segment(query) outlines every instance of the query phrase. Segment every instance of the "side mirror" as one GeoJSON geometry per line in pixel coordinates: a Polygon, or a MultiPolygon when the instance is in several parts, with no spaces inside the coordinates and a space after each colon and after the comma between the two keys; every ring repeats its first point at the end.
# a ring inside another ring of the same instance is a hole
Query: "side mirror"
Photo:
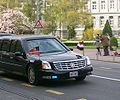
{"type": "Polygon", "coordinates": [[[72,51],[73,51],[73,48],[68,48],[72,51]]]}
{"type": "Polygon", "coordinates": [[[18,56],[23,56],[23,53],[19,52],[15,52],[15,55],[18,56]]]}

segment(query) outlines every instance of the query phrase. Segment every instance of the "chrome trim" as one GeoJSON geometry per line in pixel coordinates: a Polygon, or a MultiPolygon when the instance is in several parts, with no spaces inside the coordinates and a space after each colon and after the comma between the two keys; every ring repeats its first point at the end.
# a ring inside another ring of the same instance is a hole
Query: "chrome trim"
{"type": "Polygon", "coordinates": [[[67,62],[70,61],[68,62],[72,61],[76,61],[85,60],[85,58],[81,58],[83,59],[78,59],[72,60],[60,61],[56,61],[52,63],[64,62],[67,62]]]}
{"type": "Polygon", "coordinates": [[[76,59],[78,60],[73,60],[61,61],[53,62],[54,65],[56,70],[62,71],[75,70],[81,69],[85,67],[86,65],[86,60],[84,59],[76,59]],[[73,66],[70,65],[73,63],[73,66]],[[82,62],[81,63],[81,61],[82,61],[82,62]]]}

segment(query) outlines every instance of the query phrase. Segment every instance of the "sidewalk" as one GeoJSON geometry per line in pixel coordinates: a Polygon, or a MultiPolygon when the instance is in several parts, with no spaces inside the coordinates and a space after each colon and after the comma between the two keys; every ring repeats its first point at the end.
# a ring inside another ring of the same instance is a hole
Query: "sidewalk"
{"type": "MultiPolygon", "coordinates": [[[[92,60],[96,60],[109,62],[113,62],[120,63],[120,56],[118,57],[119,56],[103,56],[104,53],[102,49],[101,51],[102,53],[101,57],[99,54],[98,56],[96,55],[97,51],[96,49],[85,49],[84,52],[85,56],[87,56],[92,60]]],[[[77,52],[83,54],[83,52],[77,49],[74,49],[74,52],[77,52]]],[[[118,50],[119,55],[120,54],[120,50],[118,50]]],[[[110,54],[111,55],[111,53],[109,50],[110,54]]]]}

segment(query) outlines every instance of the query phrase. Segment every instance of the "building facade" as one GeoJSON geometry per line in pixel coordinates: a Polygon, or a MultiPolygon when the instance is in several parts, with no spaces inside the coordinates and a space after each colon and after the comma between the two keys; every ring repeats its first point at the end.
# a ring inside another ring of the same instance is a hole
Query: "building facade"
{"type": "Polygon", "coordinates": [[[90,9],[90,11],[94,19],[93,22],[94,20],[94,29],[98,29],[103,30],[104,26],[106,22],[106,20],[108,20],[111,27],[114,35],[116,36],[120,36],[120,0],[89,0],[88,4],[87,5],[88,9],[90,9]]]}
{"type": "MultiPolygon", "coordinates": [[[[113,35],[117,37],[120,37],[120,0],[89,0],[86,6],[89,10],[90,11],[92,16],[93,16],[94,29],[97,30],[95,29],[103,30],[105,24],[107,20],[108,20],[113,32],[113,35]]],[[[77,33],[76,38],[80,39],[81,37],[82,39],[83,33],[84,28],[80,28],[82,27],[75,29],[77,33]]],[[[64,32],[62,32],[62,38],[65,38],[66,37],[65,33],[66,35],[66,32],[63,28],[64,32]]]]}

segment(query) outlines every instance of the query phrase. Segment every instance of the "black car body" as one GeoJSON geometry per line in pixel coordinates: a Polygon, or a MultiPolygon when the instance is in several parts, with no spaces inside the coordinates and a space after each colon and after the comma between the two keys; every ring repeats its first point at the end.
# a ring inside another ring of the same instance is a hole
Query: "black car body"
{"type": "Polygon", "coordinates": [[[14,34],[0,34],[0,37],[5,36],[12,36],[14,34]]]}
{"type": "Polygon", "coordinates": [[[55,79],[53,80],[59,79],[63,79],[76,78],[76,80],[84,80],[86,76],[86,75],[90,74],[93,70],[92,66],[88,57],[75,53],[72,51],[58,39],[52,36],[41,36],[37,35],[39,36],[15,36],[1,37],[0,40],[0,69],[4,71],[8,71],[17,74],[27,76],[30,83],[33,84],[37,84],[40,80],[45,79],[55,79]]]}

